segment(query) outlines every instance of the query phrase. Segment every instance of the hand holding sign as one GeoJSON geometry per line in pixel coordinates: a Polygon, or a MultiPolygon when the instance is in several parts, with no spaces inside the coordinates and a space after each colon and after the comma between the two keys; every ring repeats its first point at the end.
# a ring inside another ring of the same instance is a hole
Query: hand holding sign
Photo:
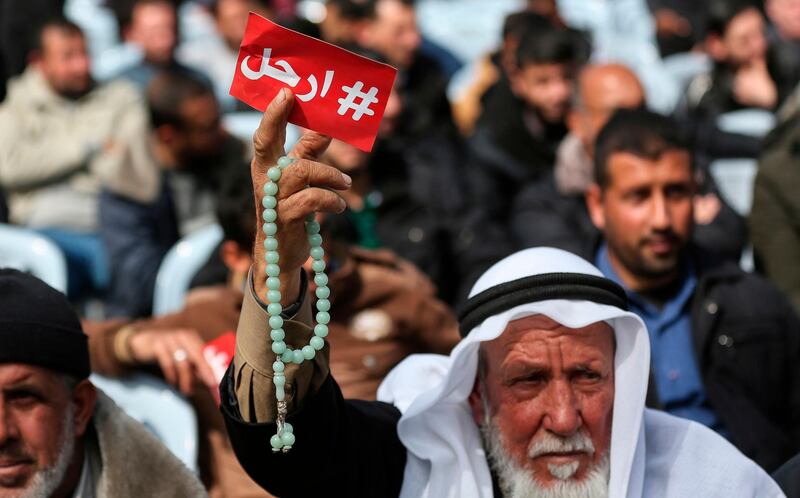
{"type": "Polygon", "coordinates": [[[298,101],[289,116],[289,122],[343,140],[365,151],[371,150],[397,71],[388,65],[378,63],[329,44],[289,30],[251,13],[240,51],[239,58],[230,94],[263,112],[281,88],[291,88],[298,101]]]}

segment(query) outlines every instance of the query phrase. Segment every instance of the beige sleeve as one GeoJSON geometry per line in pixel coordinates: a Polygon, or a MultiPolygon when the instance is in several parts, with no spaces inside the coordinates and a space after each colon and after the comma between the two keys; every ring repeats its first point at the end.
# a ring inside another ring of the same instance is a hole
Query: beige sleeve
{"type": "MultiPolygon", "coordinates": [[[[277,356],[271,351],[271,340],[269,336],[269,315],[256,298],[252,285],[252,279],[248,277],[249,282],[243,303],[237,331],[234,361],[234,386],[242,418],[245,422],[254,423],[274,422],[277,411],[276,407],[275,390],[272,380],[273,374],[272,365],[277,356]]],[[[305,361],[300,365],[286,363],[285,370],[286,383],[285,390],[290,414],[302,405],[304,400],[317,391],[329,373],[329,346],[326,341],[325,347],[310,361],[305,361]]],[[[286,334],[285,343],[292,349],[298,349],[308,344],[313,332],[311,325],[311,302],[304,296],[301,306],[296,315],[285,321],[284,328],[286,334]]]]}

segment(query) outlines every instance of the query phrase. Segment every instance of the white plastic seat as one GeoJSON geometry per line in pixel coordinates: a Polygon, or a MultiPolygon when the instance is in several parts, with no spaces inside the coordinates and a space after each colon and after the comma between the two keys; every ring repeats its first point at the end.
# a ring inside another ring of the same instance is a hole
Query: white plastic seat
{"type": "Polygon", "coordinates": [[[223,231],[219,225],[214,224],[198,230],[188,235],[179,241],[170,249],[160,265],[156,279],[154,291],[153,310],[153,315],[158,316],[178,311],[182,309],[186,295],[193,277],[207,261],[212,252],[223,239],[223,231]]]}
{"type": "Polygon", "coordinates": [[[109,378],[93,373],[90,377],[91,382],[111,398],[121,409],[148,429],[190,469],[197,472],[198,444],[197,418],[193,408],[184,397],[162,380],[150,375],[142,374],[135,374],[119,379],[109,378]]]}
{"type": "Polygon", "coordinates": [[[0,267],[12,268],[32,274],[60,292],[66,293],[67,287],[67,271],[66,260],[60,248],[47,238],[29,229],[0,223],[0,267]]]}

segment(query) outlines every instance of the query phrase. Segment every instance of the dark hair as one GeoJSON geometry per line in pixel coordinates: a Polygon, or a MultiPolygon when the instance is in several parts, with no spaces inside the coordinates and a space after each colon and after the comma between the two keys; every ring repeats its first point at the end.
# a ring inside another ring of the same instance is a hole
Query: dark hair
{"type": "Polygon", "coordinates": [[[546,29],[552,25],[550,21],[542,15],[527,11],[511,13],[505,18],[502,30],[502,36],[504,39],[509,36],[513,36],[516,38],[520,38],[529,31],[542,29],[546,29]]]}
{"type": "Polygon", "coordinates": [[[252,181],[249,168],[241,167],[239,168],[232,168],[226,173],[218,194],[216,212],[218,222],[222,228],[225,240],[235,242],[244,251],[252,251],[254,242],[256,218],[252,181]]]}
{"type": "Polygon", "coordinates": [[[65,17],[61,16],[52,17],[41,22],[34,31],[30,46],[32,51],[37,51],[41,52],[43,48],[43,39],[45,31],[52,29],[56,29],[67,35],[84,36],[83,32],[79,26],[65,17]]]}
{"type": "Polygon", "coordinates": [[[355,20],[364,19],[374,16],[375,2],[368,0],[327,0],[326,5],[335,5],[338,9],[343,18],[355,20]]]}
{"type": "MultiPolygon", "coordinates": [[[[255,3],[266,9],[270,10],[275,9],[275,0],[251,0],[255,3]]],[[[215,17],[218,15],[218,5],[220,0],[211,0],[207,3],[210,10],[215,17]]]]}
{"type": "Polygon", "coordinates": [[[147,88],[147,99],[151,122],[154,128],[167,124],[181,128],[185,125],[181,112],[182,105],[189,99],[202,96],[213,95],[213,90],[207,82],[188,72],[182,71],[165,71],[157,75],[150,83],[147,88]]]}
{"type": "Polygon", "coordinates": [[[530,29],[524,32],[517,48],[516,58],[518,67],[522,68],[526,65],[531,64],[563,63],[580,62],[580,52],[576,38],[573,33],[556,27],[548,23],[536,29],[530,29]]]}
{"type": "Polygon", "coordinates": [[[616,111],[597,136],[595,147],[594,170],[595,181],[602,187],[606,186],[609,179],[607,171],[609,158],[615,153],[626,152],[636,156],[655,160],[668,150],[689,150],[689,146],[677,124],[673,119],[644,109],[621,109],[616,111]]]}
{"type": "Polygon", "coordinates": [[[720,36],[724,35],[730,22],[737,16],[748,9],[754,8],[758,9],[757,5],[751,0],[712,0],[708,6],[708,10],[706,28],[706,34],[712,34],[720,36]]]}

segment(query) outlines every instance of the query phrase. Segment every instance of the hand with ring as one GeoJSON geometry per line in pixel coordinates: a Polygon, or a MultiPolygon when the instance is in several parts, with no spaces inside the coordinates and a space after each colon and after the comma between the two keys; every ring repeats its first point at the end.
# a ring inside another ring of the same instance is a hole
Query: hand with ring
{"type": "Polygon", "coordinates": [[[218,387],[218,382],[203,354],[204,343],[196,331],[188,329],[154,329],[137,331],[130,338],[128,344],[132,358],[139,364],[146,365],[158,365],[167,381],[186,395],[192,395],[195,385],[198,380],[216,394],[218,387]]]}

